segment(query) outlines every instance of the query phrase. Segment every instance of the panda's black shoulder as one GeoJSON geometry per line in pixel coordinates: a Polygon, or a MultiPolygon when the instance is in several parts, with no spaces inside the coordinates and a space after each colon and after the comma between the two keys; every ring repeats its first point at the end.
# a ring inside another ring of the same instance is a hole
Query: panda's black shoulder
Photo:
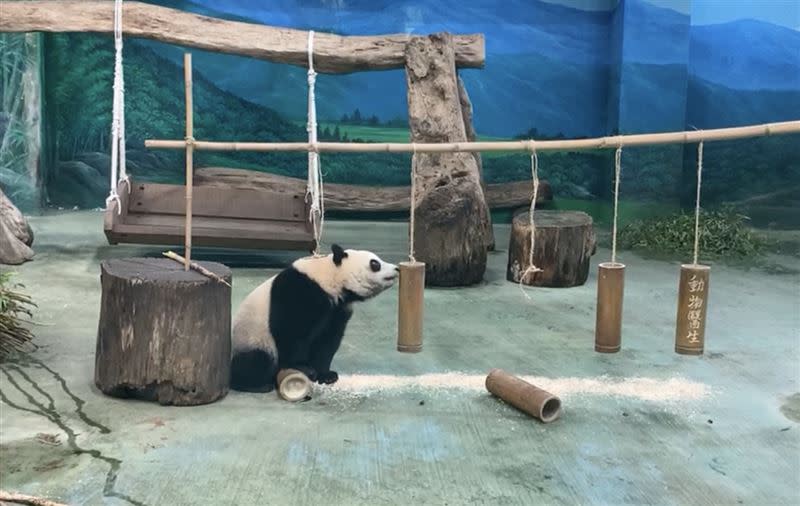
{"type": "Polygon", "coordinates": [[[273,305],[277,304],[284,307],[281,309],[291,308],[305,314],[314,309],[323,310],[329,309],[333,303],[331,297],[321,288],[319,284],[304,273],[291,266],[279,273],[274,280],[271,289],[270,299],[273,305]]]}

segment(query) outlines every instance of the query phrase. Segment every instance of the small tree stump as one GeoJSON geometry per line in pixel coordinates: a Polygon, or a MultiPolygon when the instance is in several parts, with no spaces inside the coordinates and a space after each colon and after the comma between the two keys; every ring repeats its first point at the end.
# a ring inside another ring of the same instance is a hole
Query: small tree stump
{"type": "MultiPolygon", "coordinates": [[[[588,214],[577,211],[564,211],[536,210],[534,216],[536,231],[534,264],[543,271],[527,275],[523,284],[546,287],[569,287],[583,285],[588,277],[590,258],[596,251],[596,240],[592,225],[592,219],[588,214]]],[[[530,228],[528,208],[516,212],[512,220],[512,228],[508,253],[507,280],[519,283],[520,278],[527,268],[530,248],[530,228]]]]}
{"type": "MultiPolygon", "coordinates": [[[[151,258],[129,258],[103,261],[101,265],[102,297],[95,358],[95,384],[106,395],[155,401],[165,405],[194,405],[210,403],[225,396],[229,388],[231,345],[231,288],[193,270],[185,271],[182,264],[169,259],[151,258]]],[[[226,266],[211,262],[197,262],[230,283],[231,271],[226,266]]]]}

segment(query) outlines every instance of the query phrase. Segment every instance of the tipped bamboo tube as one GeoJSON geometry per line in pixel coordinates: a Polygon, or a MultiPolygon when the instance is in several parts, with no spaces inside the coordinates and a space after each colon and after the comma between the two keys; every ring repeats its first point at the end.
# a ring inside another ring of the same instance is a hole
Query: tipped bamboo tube
{"type": "Polygon", "coordinates": [[[558,397],[500,369],[492,369],[486,378],[485,385],[489,392],[518,409],[546,423],[556,420],[561,415],[561,402],[558,397]]]}
{"type": "MultiPolygon", "coordinates": [[[[360,143],[324,142],[312,144],[305,142],[276,143],[254,142],[223,142],[199,141],[194,144],[197,150],[244,151],[386,152],[421,153],[447,152],[531,151],[534,145],[532,140],[514,141],[465,142],[449,143],[360,143]]],[[[586,139],[534,141],[536,152],[615,148],[621,146],[627,147],[649,145],[695,143],[701,141],[716,141],[786,134],[800,133],[800,120],[728,128],[614,136],[586,139]]],[[[147,148],[183,149],[187,141],[177,140],[150,140],[144,140],[147,148]]]]}
{"type": "Polygon", "coordinates": [[[293,369],[281,369],[277,375],[277,380],[278,392],[281,398],[288,401],[293,402],[304,400],[309,397],[312,386],[311,382],[307,376],[300,371],[293,369]]]}
{"type": "Polygon", "coordinates": [[[675,352],[679,354],[692,355],[702,355],[704,351],[704,342],[710,270],[709,266],[693,264],[682,264],[681,268],[679,286],[675,342],[675,352]]]}
{"type": "Polygon", "coordinates": [[[603,353],[614,353],[619,351],[621,347],[621,334],[625,264],[613,262],[599,263],[597,290],[596,326],[595,335],[595,351],[603,353]]]}
{"type": "Polygon", "coordinates": [[[186,165],[186,169],[185,198],[186,202],[185,221],[185,255],[184,270],[189,271],[191,263],[192,235],[192,205],[193,183],[193,152],[194,148],[193,139],[193,107],[192,76],[192,64],[191,53],[184,53],[184,60],[185,95],[186,139],[185,145],[186,165]]]}
{"type": "Polygon", "coordinates": [[[411,261],[399,263],[399,294],[397,350],[401,352],[415,353],[421,351],[422,347],[423,329],[425,273],[425,264],[421,262],[411,261]]]}

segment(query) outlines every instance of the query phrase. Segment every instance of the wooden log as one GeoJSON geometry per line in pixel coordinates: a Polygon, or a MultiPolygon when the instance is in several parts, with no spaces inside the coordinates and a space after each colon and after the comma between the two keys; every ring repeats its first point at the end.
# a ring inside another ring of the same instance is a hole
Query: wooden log
{"type": "MultiPolygon", "coordinates": [[[[575,211],[536,210],[534,216],[536,235],[535,241],[534,264],[543,271],[528,275],[524,281],[526,285],[549,287],[569,287],[583,285],[588,277],[590,257],[596,251],[596,240],[592,225],[592,218],[586,213],[575,211]]],[[[518,210],[513,216],[507,263],[507,280],[519,283],[522,275],[528,267],[530,247],[530,236],[529,209],[518,210]]]]}
{"type": "MultiPolygon", "coordinates": [[[[474,127],[473,120],[473,108],[467,91],[462,79],[459,75],[457,81],[459,98],[467,141],[474,142],[477,138],[477,133],[474,127]]],[[[489,215],[487,219],[485,230],[487,251],[495,251],[495,241],[491,215],[489,215]]],[[[478,174],[487,204],[491,208],[489,201],[488,195],[486,195],[487,189],[483,176],[483,172],[482,157],[480,152],[472,152],[476,162],[478,170],[478,174]]]]}
{"type": "Polygon", "coordinates": [[[401,352],[415,353],[422,350],[424,303],[425,271],[425,264],[420,262],[409,262],[399,262],[400,273],[399,280],[398,313],[398,333],[397,350],[401,352]]]}
{"type": "MultiPolygon", "coordinates": [[[[185,272],[180,264],[166,258],[128,258],[101,261],[101,278],[102,292],[95,361],[95,383],[103,393],[117,397],[129,397],[159,402],[166,405],[193,405],[209,403],[226,396],[229,387],[231,341],[231,288],[192,270],[185,272]]],[[[211,262],[199,262],[202,266],[230,283],[231,271],[226,266],[211,262]]]]}
{"type": "MultiPolygon", "coordinates": [[[[325,183],[325,211],[394,212],[404,212],[409,210],[410,198],[410,186],[374,186],[325,183]]],[[[214,167],[195,170],[195,182],[196,186],[227,187],[268,190],[288,194],[304,194],[306,187],[306,180],[250,170],[214,167]]],[[[493,209],[512,209],[529,204],[532,194],[532,186],[530,181],[520,181],[507,183],[487,184],[485,196],[489,207],[493,209]]],[[[543,203],[552,201],[553,197],[551,187],[546,181],[540,181],[539,192],[537,202],[543,203]]]]}
{"type": "Polygon", "coordinates": [[[557,419],[561,413],[561,402],[558,397],[500,369],[492,369],[486,378],[485,385],[488,391],[514,407],[540,420],[545,423],[549,423],[557,419]]]}
{"type": "Polygon", "coordinates": [[[625,265],[620,263],[600,263],[598,270],[597,304],[596,311],[595,351],[602,353],[617,353],[621,347],[621,336],[625,265]]]}
{"type": "MultiPolygon", "coordinates": [[[[418,153],[413,157],[414,171],[418,178],[418,189],[415,227],[416,257],[426,265],[426,284],[433,286],[468,286],[481,282],[485,273],[487,257],[487,228],[489,221],[489,209],[486,203],[476,160],[471,153],[418,153]]],[[[446,34],[414,38],[408,43],[406,54],[406,74],[411,142],[463,142],[467,140],[458,89],[452,38],[446,34]]]]}
{"type": "Polygon", "coordinates": [[[676,323],[675,346],[675,353],[689,355],[702,355],[704,351],[704,343],[709,284],[710,267],[705,265],[684,264],[681,265],[676,323]]]}
{"type": "MultiPolygon", "coordinates": [[[[209,17],[141,2],[125,1],[123,7],[123,36],[144,38],[217,52],[248,56],[277,63],[307,67],[308,31],[275,27],[209,17]]],[[[113,33],[113,1],[59,0],[55,1],[3,1],[0,19],[0,32],[82,32],[113,33]]],[[[396,34],[379,36],[344,36],[327,33],[314,33],[314,68],[319,73],[347,73],[359,71],[403,68],[405,61],[405,47],[411,36],[407,34],[396,34]]],[[[485,61],[485,47],[483,34],[453,35],[455,62],[459,67],[482,68],[485,61]]]]}

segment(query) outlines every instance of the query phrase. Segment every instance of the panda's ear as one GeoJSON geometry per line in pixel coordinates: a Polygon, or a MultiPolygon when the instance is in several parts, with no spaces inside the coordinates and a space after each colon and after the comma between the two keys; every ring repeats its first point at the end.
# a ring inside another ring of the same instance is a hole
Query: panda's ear
{"type": "Polygon", "coordinates": [[[333,258],[334,264],[338,266],[341,265],[343,259],[347,257],[347,253],[342,249],[342,247],[337,244],[333,244],[331,248],[333,254],[333,258]]]}

